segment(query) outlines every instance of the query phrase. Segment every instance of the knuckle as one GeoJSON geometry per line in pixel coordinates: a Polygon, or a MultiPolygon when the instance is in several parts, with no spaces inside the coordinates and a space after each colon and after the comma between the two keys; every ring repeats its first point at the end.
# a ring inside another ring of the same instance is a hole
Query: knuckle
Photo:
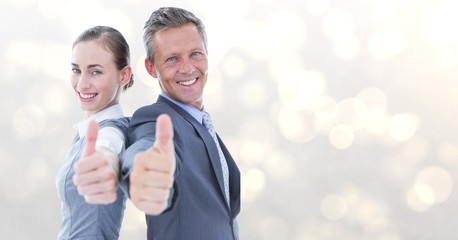
{"type": "Polygon", "coordinates": [[[109,182],[110,186],[113,188],[117,187],[116,186],[116,180],[115,179],[111,179],[109,182]]]}
{"type": "Polygon", "coordinates": [[[136,187],[135,186],[131,186],[129,192],[131,196],[131,201],[134,202],[138,202],[138,194],[137,194],[138,192],[136,187]]]}
{"type": "Polygon", "coordinates": [[[77,191],[79,195],[83,196],[84,195],[84,191],[83,188],[79,187],[77,187],[77,191]]]}
{"type": "Polygon", "coordinates": [[[106,158],[104,154],[100,153],[98,153],[97,156],[98,161],[102,164],[105,165],[107,165],[109,162],[107,158],[106,158]]]}
{"type": "Polygon", "coordinates": [[[173,185],[174,181],[174,177],[171,175],[167,175],[164,182],[164,186],[168,188],[171,188],[173,185]]]}
{"type": "Polygon", "coordinates": [[[130,182],[136,184],[138,181],[139,183],[139,179],[140,177],[138,171],[135,171],[135,168],[130,175],[129,180],[130,178],[130,182]]]}
{"type": "Polygon", "coordinates": [[[136,165],[140,165],[144,164],[145,160],[146,157],[147,159],[147,154],[144,152],[140,152],[142,153],[138,153],[135,157],[134,160],[134,164],[136,165]]]}
{"type": "Polygon", "coordinates": [[[162,199],[161,197],[160,201],[162,205],[167,203],[167,201],[169,197],[170,192],[169,190],[165,190],[163,194],[162,195],[162,199]]]}
{"type": "Polygon", "coordinates": [[[152,206],[148,209],[149,214],[154,215],[159,215],[162,211],[161,212],[162,206],[158,204],[156,204],[152,206]]]}
{"type": "Polygon", "coordinates": [[[114,202],[115,201],[117,197],[116,193],[110,193],[110,195],[109,193],[106,201],[106,204],[110,204],[114,202]]]}
{"type": "Polygon", "coordinates": [[[104,173],[106,179],[110,179],[111,180],[115,177],[115,173],[110,169],[106,171],[105,174],[104,173]]]}
{"type": "Polygon", "coordinates": [[[77,185],[79,184],[79,178],[77,174],[75,174],[72,179],[74,184],[77,185]]]}
{"type": "Polygon", "coordinates": [[[110,180],[108,183],[108,190],[111,192],[115,192],[116,186],[116,182],[114,180],[110,180]]]}
{"type": "Polygon", "coordinates": [[[81,159],[78,160],[80,161],[77,161],[74,165],[74,169],[75,173],[79,172],[81,159]]]}

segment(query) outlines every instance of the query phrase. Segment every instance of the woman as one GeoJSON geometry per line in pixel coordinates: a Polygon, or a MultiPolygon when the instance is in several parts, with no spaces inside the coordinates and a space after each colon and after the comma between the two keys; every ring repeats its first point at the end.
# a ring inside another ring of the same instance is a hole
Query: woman
{"type": "Polygon", "coordinates": [[[133,77],[130,65],[130,52],[128,44],[120,32],[110,27],[96,26],[85,31],[73,42],[71,62],[71,83],[81,107],[86,114],[86,119],[75,125],[77,133],[63,165],[59,171],[56,180],[58,191],[62,206],[61,211],[62,221],[59,233],[59,239],[118,239],[125,207],[126,196],[117,185],[119,173],[119,155],[124,148],[129,118],[125,118],[119,102],[120,94],[133,84],[133,77]]]}

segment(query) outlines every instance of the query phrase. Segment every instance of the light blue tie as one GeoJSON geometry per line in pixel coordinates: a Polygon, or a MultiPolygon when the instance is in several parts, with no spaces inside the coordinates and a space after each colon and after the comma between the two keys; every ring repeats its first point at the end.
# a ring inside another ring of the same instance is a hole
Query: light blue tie
{"type": "Polygon", "coordinates": [[[215,142],[218,149],[218,151],[222,168],[223,177],[225,194],[226,201],[229,206],[229,197],[230,196],[229,191],[229,172],[227,163],[223,153],[220,146],[217,138],[215,129],[210,116],[208,112],[202,111],[203,115],[203,124],[207,129],[215,142]]]}

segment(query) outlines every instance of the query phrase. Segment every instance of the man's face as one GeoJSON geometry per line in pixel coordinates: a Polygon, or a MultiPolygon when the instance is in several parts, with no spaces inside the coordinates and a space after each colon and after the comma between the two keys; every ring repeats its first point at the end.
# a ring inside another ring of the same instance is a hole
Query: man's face
{"type": "Polygon", "coordinates": [[[202,108],[202,97],[204,88],[207,80],[208,70],[207,51],[202,37],[194,24],[188,24],[178,28],[172,28],[157,32],[153,38],[154,46],[154,64],[147,59],[145,61],[145,66],[150,74],[155,78],[158,78],[161,88],[168,96],[177,101],[200,109],[202,108]]]}

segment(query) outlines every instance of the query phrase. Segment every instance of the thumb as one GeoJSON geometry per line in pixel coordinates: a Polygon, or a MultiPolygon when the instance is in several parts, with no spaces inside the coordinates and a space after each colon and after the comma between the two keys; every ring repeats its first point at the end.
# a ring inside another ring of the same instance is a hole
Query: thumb
{"type": "Polygon", "coordinates": [[[154,145],[154,147],[156,147],[162,150],[171,150],[171,146],[173,146],[172,141],[174,132],[173,131],[173,127],[171,119],[168,115],[164,114],[161,114],[158,118],[156,124],[156,139],[154,145]]]}
{"type": "Polygon", "coordinates": [[[87,129],[86,140],[85,148],[83,152],[83,157],[88,156],[94,153],[95,151],[95,147],[97,139],[98,133],[98,124],[97,122],[92,120],[93,121],[90,121],[87,129]]]}

